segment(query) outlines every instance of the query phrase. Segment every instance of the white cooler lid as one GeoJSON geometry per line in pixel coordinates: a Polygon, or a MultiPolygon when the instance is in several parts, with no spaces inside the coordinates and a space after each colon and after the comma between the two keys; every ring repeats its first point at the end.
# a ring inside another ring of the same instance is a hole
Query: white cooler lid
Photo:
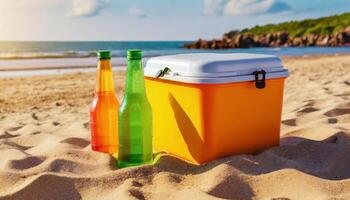
{"type": "Polygon", "coordinates": [[[145,71],[145,76],[150,77],[176,81],[190,83],[223,83],[236,82],[251,81],[255,80],[254,72],[264,70],[266,73],[266,79],[288,77],[288,70],[282,66],[281,60],[276,56],[272,55],[237,53],[222,54],[210,53],[197,53],[195,54],[182,54],[154,57],[149,59],[146,64],[145,71]],[[167,73],[161,73],[168,67],[167,73]],[[164,76],[159,77],[160,73],[164,76]]]}

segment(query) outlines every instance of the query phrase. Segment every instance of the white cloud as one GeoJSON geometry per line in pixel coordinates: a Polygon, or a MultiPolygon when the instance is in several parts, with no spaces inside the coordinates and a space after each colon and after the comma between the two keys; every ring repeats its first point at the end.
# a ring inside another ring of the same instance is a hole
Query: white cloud
{"type": "Polygon", "coordinates": [[[225,15],[229,16],[242,15],[252,15],[268,13],[277,13],[287,11],[291,9],[289,5],[284,2],[280,0],[203,0],[204,5],[203,10],[204,14],[209,15],[225,15]]]}
{"type": "Polygon", "coordinates": [[[109,5],[110,1],[111,0],[72,0],[71,3],[71,7],[68,16],[73,17],[91,17],[97,15],[105,8],[109,5]]]}
{"type": "Polygon", "coordinates": [[[222,14],[226,4],[227,4],[228,0],[203,0],[203,13],[206,15],[212,16],[213,15],[220,15],[222,14]]]}
{"type": "Polygon", "coordinates": [[[130,6],[128,13],[131,15],[138,17],[145,17],[147,16],[144,10],[138,7],[132,6],[131,8],[130,6]]]}
{"type": "Polygon", "coordinates": [[[290,7],[286,4],[280,1],[276,0],[230,0],[228,4],[226,6],[224,10],[224,14],[227,15],[246,15],[261,14],[273,12],[281,12],[285,11],[290,10],[290,7]]]}

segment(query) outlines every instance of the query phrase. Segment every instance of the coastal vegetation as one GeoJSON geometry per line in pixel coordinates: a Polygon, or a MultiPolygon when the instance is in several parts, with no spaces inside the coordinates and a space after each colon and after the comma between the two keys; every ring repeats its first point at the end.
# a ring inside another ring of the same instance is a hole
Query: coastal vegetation
{"type": "Polygon", "coordinates": [[[193,43],[187,44],[184,46],[187,48],[202,49],[216,49],[239,48],[259,47],[296,46],[342,46],[350,44],[350,13],[343,13],[343,14],[324,17],[316,19],[307,19],[299,21],[293,21],[276,24],[269,24],[262,26],[254,26],[254,27],[241,30],[234,30],[224,34],[221,39],[205,40],[200,39],[193,43]]]}

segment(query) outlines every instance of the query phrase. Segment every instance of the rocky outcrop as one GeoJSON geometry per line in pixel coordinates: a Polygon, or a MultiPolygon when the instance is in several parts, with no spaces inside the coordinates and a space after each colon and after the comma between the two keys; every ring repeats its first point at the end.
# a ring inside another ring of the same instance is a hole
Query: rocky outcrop
{"type": "Polygon", "coordinates": [[[324,35],[308,34],[304,36],[298,37],[294,37],[285,32],[271,33],[259,36],[255,36],[250,34],[242,33],[238,31],[232,31],[223,35],[222,39],[204,40],[200,39],[193,43],[185,44],[185,48],[194,49],[221,49],[240,48],[263,47],[294,47],[317,46],[350,46],[350,26],[348,28],[342,31],[332,34],[328,35],[324,35]]]}

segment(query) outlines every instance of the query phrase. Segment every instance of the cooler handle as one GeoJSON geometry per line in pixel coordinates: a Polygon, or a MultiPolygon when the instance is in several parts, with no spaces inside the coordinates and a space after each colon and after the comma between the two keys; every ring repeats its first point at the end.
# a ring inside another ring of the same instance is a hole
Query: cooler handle
{"type": "Polygon", "coordinates": [[[159,70],[156,74],[156,78],[159,78],[164,76],[165,75],[170,73],[171,72],[170,68],[166,67],[162,70],[159,70]]]}

